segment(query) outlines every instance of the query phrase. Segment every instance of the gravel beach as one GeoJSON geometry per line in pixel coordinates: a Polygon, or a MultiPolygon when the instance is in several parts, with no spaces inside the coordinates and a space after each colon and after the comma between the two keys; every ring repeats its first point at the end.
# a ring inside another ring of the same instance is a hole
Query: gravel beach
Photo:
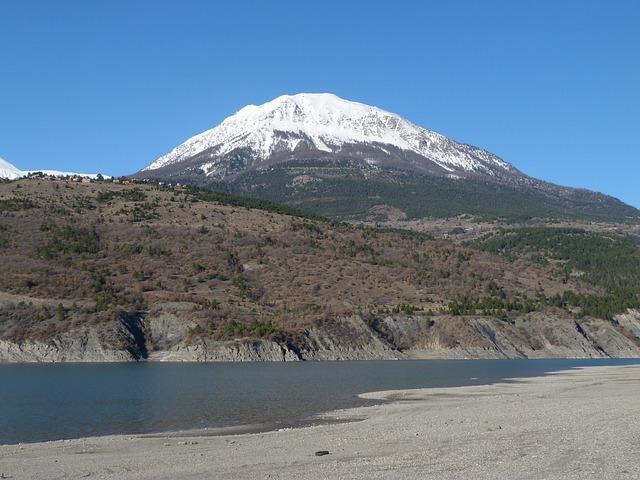
{"type": "Polygon", "coordinates": [[[592,367],[496,385],[368,393],[367,397],[394,400],[382,405],[332,412],[325,417],[344,422],[269,432],[219,436],[208,436],[199,434],[139,436],[114,436],[30,444],[0,446],[0,478],[27,479],[290,479],[581,479],[640,479],[640,366],[619,367],[592,367]]]}

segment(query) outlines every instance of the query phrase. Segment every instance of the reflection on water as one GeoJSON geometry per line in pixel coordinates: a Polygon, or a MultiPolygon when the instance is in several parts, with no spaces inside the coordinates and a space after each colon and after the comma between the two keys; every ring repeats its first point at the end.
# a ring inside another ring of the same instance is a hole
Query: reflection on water
{"type": "Polygon", "coordinates": [[[378,390],[487,384],[507,378],[538,375],[577,366],[630,364],[636,360],[460,360],[264,363],[163,363],[0,365],[0,443],[28,442],[120,433],[144,433],[185,429],[257,424],[273,427],[294,425],[319,412],[366,404],[357,394],[378,390]]]}

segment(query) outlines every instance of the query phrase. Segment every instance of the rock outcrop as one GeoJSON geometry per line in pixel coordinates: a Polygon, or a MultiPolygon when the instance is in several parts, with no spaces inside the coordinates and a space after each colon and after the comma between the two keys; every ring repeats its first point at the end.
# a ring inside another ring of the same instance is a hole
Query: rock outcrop
{"type": "Polygon", "coordinates": [[[540,313],[533,313],[508,320],[485,317],[395,315],[373,319],[354,316],[333,321],[323,321],[304,331],[295,340],[282,338],[242,339],[227,341],[190,337],[188,324],[181,319],[180,313],[184,306],[171,304],[173,314],[165,311],[145,319],[135,317],[123,319],[117,335],[106,336],[90,328],[67,332],[48,341],[0,342],[0,362],[103,362],[143,360],[152,361],[187,361],[198,362],[229,361],[371,360],[376,359],[480,358],[569,358],[640,357],[640,312],[632,309],[610,321],[592,318],[576,319],[540,313]]]}
{"type": "Polygon", "coordinates": [[[4,340],[0,340],[0,362],[119,362],[136,360],[135,356],[128,349],[119,348],[109,344],[105,344],[99,333],[95,330],[87,330],[82,332],[71,332],[45,342],[41,341],[27,341],[18,343],[4,340]]]}
{"type": "Polygon", "coordinates": [[[296,361],[301,359],[293,351],[273,341],[267,340],[241,340],[225,342],[218,341],[202,340],[195,344],[189,345],[179,345],[169,350],[151,352],[149,359],[153,361],[183,361],[202,362],[213,361],[230,362],[253,361],[296,361]]]}

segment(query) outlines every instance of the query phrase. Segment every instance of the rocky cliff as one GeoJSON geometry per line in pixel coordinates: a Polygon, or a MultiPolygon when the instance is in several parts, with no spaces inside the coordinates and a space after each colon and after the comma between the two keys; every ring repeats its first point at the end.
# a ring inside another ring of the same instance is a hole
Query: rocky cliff
{"type": "Polygon", "coordinates": [[[630,310],[611,321],[589,318],[577,320],[533,313],[508,321],[487,317],[420,316],[396,315],[373,319],[356,316],[342,319],[338,322],[320,322],[303,332],[298,338],[246,339],[219,341],[201,338],[194,342],[190,341],[179,317],[169,315],[141,320],[135,328],[123,321],[118,343],[111,343],[97,331],[91,329],[66,333],[46,342],[29,341],[21,343],[0,341],[0,362],[85,362],[144,361],[270,361],[482,358],[569,358],[640,357],[640,311],[630,310]],[[143,336],[131,333],[132,330],[142,332],[143,336]]]}

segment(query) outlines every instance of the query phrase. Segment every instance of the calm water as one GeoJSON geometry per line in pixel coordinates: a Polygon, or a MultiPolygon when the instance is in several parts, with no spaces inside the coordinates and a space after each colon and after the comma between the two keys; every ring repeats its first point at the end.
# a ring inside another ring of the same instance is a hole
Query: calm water
{"type": "Polygon", "coordinates": [[[383,361],[355,362],[170,364],[162,363],[19,365],[0,365],[0,444],[38,441],[120,433],[140,433],[257,424],[270,428],[294,425],[308,420],[320,412],[368,403],[355,396],[362,392],[391,389],[454,386],[492,383],[507,378],[539,375],[576,366],[630,364],[638,361],[624,360],[492,360],[432,361],[383,361]]]}

